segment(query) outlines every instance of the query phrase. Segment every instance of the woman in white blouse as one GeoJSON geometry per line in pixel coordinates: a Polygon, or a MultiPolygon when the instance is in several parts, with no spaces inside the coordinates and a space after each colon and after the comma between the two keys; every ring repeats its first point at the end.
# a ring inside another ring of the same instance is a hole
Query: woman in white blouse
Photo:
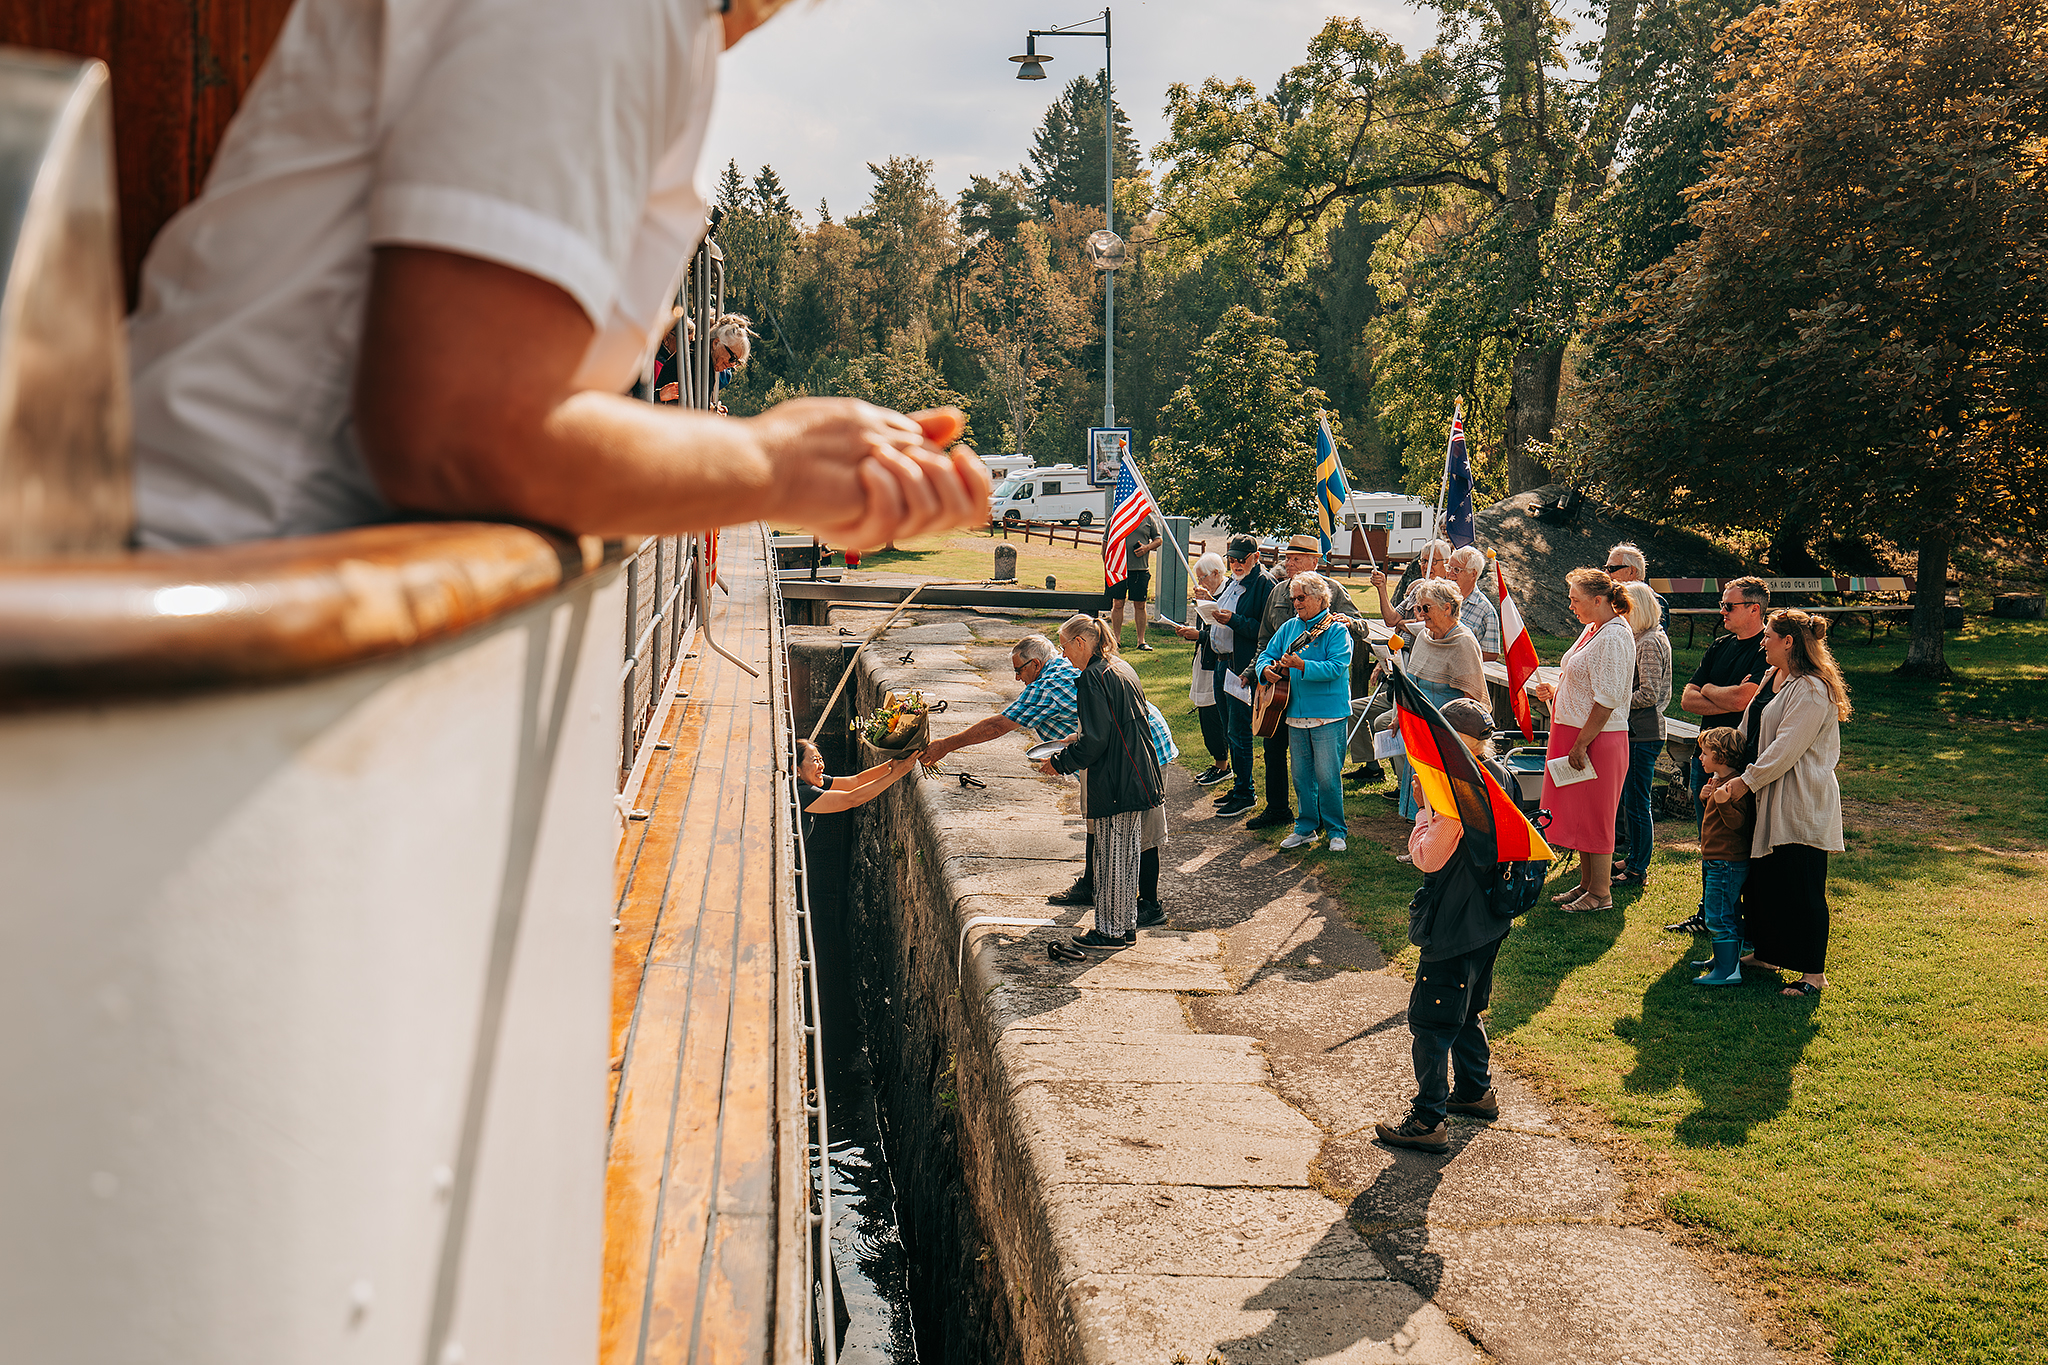
{"type": "Polygon", "coordinates": [[[1761,690],[1738,728],[1757,754],[1739,775],[1722,783],[1713,799],[1728,802],[1750,790],[1757,794],[1751,865],[1743,894],[1743,928],[1755,951],[1741,961],[1744,967],[1798,971],[1803,977],[1781,993],[1793,997],[1817,996],[1826,985],[1824,970],[1829,928],[1825,883],[1828,852],[1844,850],[1840,793],[1835,771],[1840,757],[1839,725],[1853,714],[1846,685],[1826,643],[1827,619],[1796,610],[1773,612],[1761,640],[1768,668],[1761,690]]]}
{"type": "Polygon", "coordinates": [[[1615,818],[1629,763],[1627,732],[1637,653],[1635,637],[1627,621],[1628,600],[1625,587],[1600,570],[1582,567],[1567,574],[1569,605],[1586,629],[1562,658],[1556,685],[1531,681],[1526,689],[1550,707],[1549,758],[1564,756],[1573,771],[1593,770],[1594,777],[1559,786],[1546,768],[1541,803],[1553,816],[1544,838],[1553,846],[1575,850],[1581,857],[1580,885],[1555,897],[1570,912],[1611,910],[1615,818]]]}

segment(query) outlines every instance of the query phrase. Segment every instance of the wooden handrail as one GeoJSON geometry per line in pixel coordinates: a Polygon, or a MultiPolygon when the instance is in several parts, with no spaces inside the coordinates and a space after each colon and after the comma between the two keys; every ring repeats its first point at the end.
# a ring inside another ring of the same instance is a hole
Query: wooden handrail
{"type": "Polygon", "coordinates": [[[10,707],[279,682],[323,673],[450,638],[539,599],[623,556],[621,544],[502,523],[403,523],[185,552],[152,552],[95,559],[0,561],[0,706],[10,707]]]}

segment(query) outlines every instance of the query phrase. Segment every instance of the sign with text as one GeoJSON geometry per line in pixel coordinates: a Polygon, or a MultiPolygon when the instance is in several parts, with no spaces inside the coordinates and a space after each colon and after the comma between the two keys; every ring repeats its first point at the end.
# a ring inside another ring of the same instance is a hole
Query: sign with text
{"type": "Polygon", "coordinates": [[[1117,481],[1122,454],[1131,448],[1133,429],[1128,427],[1091,427],[1088,436],[1088,468],[1091,485],[1098,487],[1113,487],[1117,481]]]}

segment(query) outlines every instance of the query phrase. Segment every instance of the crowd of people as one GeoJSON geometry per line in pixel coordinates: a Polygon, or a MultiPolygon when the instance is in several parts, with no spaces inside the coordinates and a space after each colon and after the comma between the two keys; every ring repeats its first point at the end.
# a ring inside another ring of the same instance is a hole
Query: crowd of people
{"type": "MultiPolygon", "coordinates": [[[[1422,950],[1409,1011],[1418,1089],[1408,1116],[1376,1131],[1389,1144],[1444,1151],[1448,1113],[1497,1116],[1484,1025],[1494,962],[1510,926],[1456,855],[1464,834],[1454,813],[1434,811],[1388,732],[1398,730],[1365,622],[1343,586],[1320,572],[1320,541],[1293,536],[1267,571],[1252,538],[1238,535],[1193,563],[1194,619],[1174,630],[1195,645],[1189,690],[1210,762],[1195,781],[1226,788],[1215,800],[1215,818],[1239,820],[1255,807],[1253,688],[1284,677],[1291,683],[1284,722],[1264,740],[1264,807],[1244,822],[1249,829],[1294,825],[1280,847],[1348,851],[1342,780],[1379,783],[1378,751],[1390,751],[1396,780],[1385,794],[1413,828],[1400,858],[1423,874],[1411,915],[1411,938],[1422,950]],[[1355,770],[1341,777],[1345,724],[1356,719],[1355,770]]],[[[1723,628],[1676,698],[1702,729],[1684,777],[1699,830],[1702,881],[1698,912],[1666,928],[1708,935],[1713,949],[1696,981],[1706,987],[1740,984],[1743,970],[1799,973],[1782,994],[1806,998],[1825,989],[1827,853],[1843,849],[1838,785],[1839,724],[1851,715],[1847,689],[1826,645],[1826,618],[1798,610],[1770,611],[1768,584],[1749,576],[1726,584],[1719,607],[1723,628]]],[[[1611,548],[1603,567],[1573,569],[1562,586],[1581,629],[1554,670],[1526,684],[1542,711],[1546,765],[1538,807],[1550,813],[1546,841],[1576,855],[1576,880],[1551,898],[1567,914],[1613,912],[1615,888],[1646,886],[1655,854],[1654,770],[1669,737],[1675,680],[1668,605],[1651,587],[1644,552],[1628,543],[1611,548]]],[[[1507,793],[1520,788],[1495,755],[1497,708],[1484,671],[1503,651],[1498,606],[1479,586],[1488,560],[1476,547],[1434,543],[1419,555],[1421,573],[1396,602],[1384,571],[1370,576],[1380,622],[1403,639],[1407,674],[1507,793]]],[[[1113,629],[1089,646],[1114,655],[1113,629]]],[[[1119,922],[1078,939],[1095,947],[1119,922]]],[[[1076,904],[1078,888],[1053,900],[1076,904]]]]}

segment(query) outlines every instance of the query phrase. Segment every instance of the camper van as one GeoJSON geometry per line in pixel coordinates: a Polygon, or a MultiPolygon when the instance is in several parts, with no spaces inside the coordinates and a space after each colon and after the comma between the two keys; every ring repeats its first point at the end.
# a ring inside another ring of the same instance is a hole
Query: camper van
{"type": "Polygon", "coordinates": [[[990,497],[991,521],[1020,522],[1027,521],[1074,522],[1084,526],[1093,524],[1103,516],[1104,490],[1090,486],[1086,470],[1076,465],[1056,465],[1021,469],[997,486],[990,497]]]}
{"type": "Polygon", "coordinates": [[[1020,452],[1011,454],[982,454],[982,459],[990,475],[992,484],[997,484],[1014,475],[1031,469],[1034,464],[1033,457],[1020,452]]]}
{"type": "MultiPolygon", "coordinates": [[[[1435,535],[1435,507],[1419,498],[1392,492],[1354,492],[1349,499],[1346,523],[1368,528],[1385,531],[1386,537],[1385,555],[1396,560],[1404,560],[1420,552],[1435,535]]],[[[1351,541],[1350,535],[1340,532],[1334,538],[1338,553],[1342,554],[1351,541]]]]}

